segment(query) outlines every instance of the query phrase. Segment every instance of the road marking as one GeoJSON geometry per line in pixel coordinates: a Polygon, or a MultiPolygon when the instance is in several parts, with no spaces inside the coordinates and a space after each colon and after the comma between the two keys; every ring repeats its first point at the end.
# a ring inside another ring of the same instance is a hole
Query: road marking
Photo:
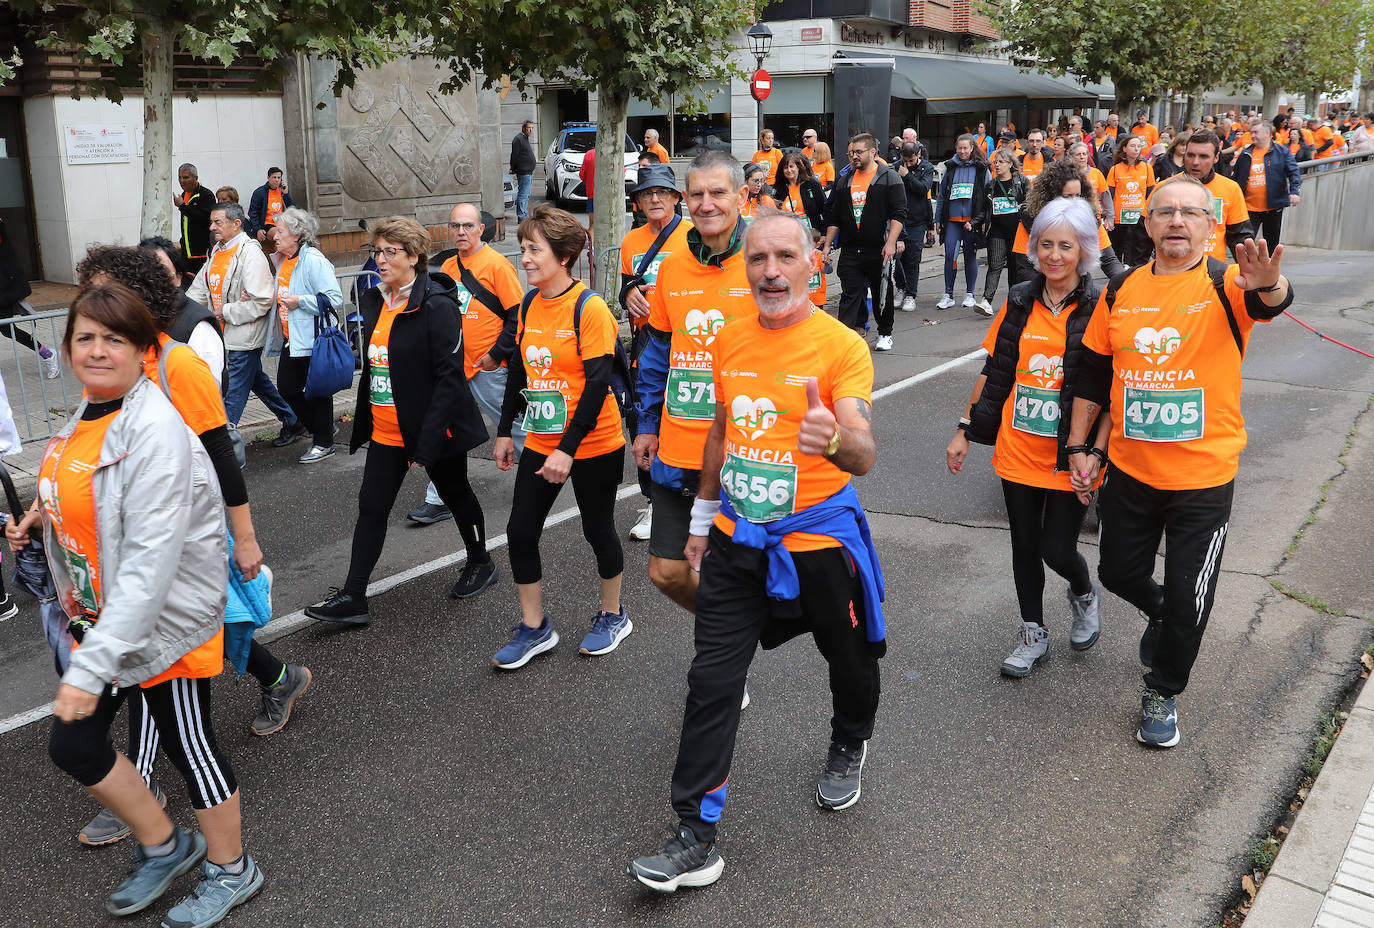
{"type": "MultiPolygon", "coordinates": [[[[379,595],[399,585],[465,561],[465,551],[433,559],[369,584],[367,591],[369,597],[379,595]]],[[[910,387],[986,355],[985,350],[979,349],[882,388],[873,393],[874,401],[910,387]]],[[[316,621],[306,616],[302,609],[272,620],[259,630],[263,643],[268,643],[316,621]]],[[[52,702],[0,719],[0,735],[31,723],[43,720],[52,714],[52,702]]],[[[545,530],[569,520],[579,514],[578,506],[574,505],[548,517],[543,525],[545,530]]],[[[615,498],[617,502],[641,493],[637,481],[619,488],[615,498]]],[[[488,551],[502,547],[508,542],[508,536],[504,533],[487,540],[488,551]]]]}

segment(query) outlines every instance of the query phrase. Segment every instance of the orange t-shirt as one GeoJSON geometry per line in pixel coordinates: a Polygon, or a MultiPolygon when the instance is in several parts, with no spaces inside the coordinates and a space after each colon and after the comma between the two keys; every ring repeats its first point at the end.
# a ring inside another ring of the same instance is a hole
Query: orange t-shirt
{"type": "Polygon", "coordinates": [[[229,267],[236,252],[240,246],[235,244],[233,247],[221,248],[215,252],[210,264],[210,268],[207,274],[207,284],[211,295],[212,307],[216,312],[221,311],[224,303],[223,286],[226,279],[229,267]]]}
{"type": "Polygon", "coordinates": [[[712,371],[719,331],[730,323],[758,316],[746,275],[743,252],[739,251],[724,260],[719,266],[704,265],[688,250],[675,253],[659,269],[658,285],[649,298],[650,310],[649,324],[658,331],[671,333],[664,403],[660,422],[658,455],[666,465],[687,469],[701,469],[704,444],[716,413],[716,395],[712,371]]]}
{"type": "Polygon", "coordinates": [[[835,182],[835,169],[833,160],[828,160],[824,162],[813,164],[813,172],[816,180],[821,183],[823,188],[827,188],[835,182]]]}
{"type": "MultiPolygon", "coordinates": [[[[1104,292],[1082,340],[1088,349],[1113,358],[1111,458],[1113,465],[1150,486],[1163,490],[1203,489],[1222,485],[1236,477],[1239,455],[1247,440],[1241,408],[1241,359],[1229,325],[1203,260],[1194,269],[1175,275],[1155,276],[1153,263],[1131,275],[1119,289],[1112,311],[1107,310],[1104,292]]],[[[1225,292],[1245,344],[1255,322],[1245,309],[1243,292],[1234,284],[1240,268],[1232,264],[1226,271],[1225,292]]]]}
{"type": "Polygon", "coordinates": [[[1112,190],[1114,203],[1115,223],[1128,225],[1140,223],[1148,196],[1155,184],[1153,169],[1149,164],[1142,161],[1131,167],[1124,161],[1113,165],[1107,176],[1108,188],[1112,190]]]}
{"type": "MultiPolygon", "coordinates": [[[[455,281],[457,286],[455,294],[460,308],[466,377],[472,379],[481,369],[478,363],[496,344],[505,322],[479,300],[475,299],[461,280],[457,257],[451,257],[443,263],[441,270],[455,281]]],[[[482,286],[494,294],[502,306],[516,312],[524,294],[516,270],[508,259],[484,243],[474,254],[463,261],[464,265],[482,286]]]]}
{"type": "Polygon", "coordinates": [[[1120,131],[1120,127],[1104,126],[1104,133],[1114,139],[1114,140],[1118,138],[1118,134],[1120,131]]]}
{"type": "Polygon", "coordinates": [[[371,337],[367,350],[370,401],[372,420],[371,440],[379,444],[397,447],[405,447],[397,416],[389,366],[389,335],[396,316],[404,309],[406,301],[393,305],[385,302],[371,337]]]}
{"type": "Polygon", "coordinates": [[[645,149],[645,153],[652,153],[657,155],[661,164],[668,164],[670,159],[667,149],[659,143],[655,143],[654,145],[650,146],[645,149]]]}
{"type": "Polygon", "coordinates": [[[289,309],[280,302],[288,293],[289,283],[295,267],[299,259],[299,250],[295,256],[284,259],[278,270],[276,281],[277,289],[278,310],[284,336],[289,338],[289,309]]]}
{"type": "Polygon", "coordinates": [[[827,280],[820,251],[815,251],[813,255],[812,262],[813,272],[808,282],[808,291],[811,302],[818,307],[824,307],[827,300],[827,280]]]}
{"type": "MultiPolygon", "coordinates": [[[[647,224],[630,230],[622,239],[620,272],[623,276],[632,277],[658,236],[647,224]]],[[[688,219],[682,219],[645,270],[644,279],[647,285],[645,289],[646,300],[655,289],[659,268],[672,253],[688,250],[687,232],[694,227],[688,219]]],[[[638,327],[647,323],[648,317],[632,318],[632,325],[638,327]]]]}
{"type": "Polygon", "coordinates": [[[1154,125],[1147,122],[1143,127],[1138,125],[1132,127],[1131,132],[1141,138],[1146,144],[1146,151],[1160,142],[1160,137],[1157,129],[1154,125]]]}
{"type": "Polygon", "coordinates": [[[810,223],[800,197],[800,185],[792,185],[787,188],[783,199],[778,208],[786,211],[791,211],[802,219],[809,229],[810,223]]]}
{"type": "MultiPolygon", "coordinates": [[[[999,477],[1019,484],[1053,490],[1072,490],[1069,471],[1055,472],[1059,421],[1069,411],[1061,409],[1059,396],[1064,374],[1063,359],[1066,347],[1068,319],[1076,304],[1068,306],[1056,317],[1037,299],[1020,335],[1013,390],[1006,399],[992,459],[993,468],[999,477]]],[[[995,352],[998,333],[1005,319],[1007,307],[1005,300],[989,329],[982,346],[991,354],[995,352]]]]}
{"type": "Polygon", "coordinates": [[[283,198],[280,189],[273,189],[269,187],[268,192],[268,199],[266,207],[266,215],[264,221],[264,226],[275,226],[277,218],[284,209],[283,198]]]}
{"type": "Polygon", "coordinates": [[[744,206],[741,210],[741,216],[746,219],[754,218],[758,213],[761,208],[776,208],[776,203],[772,198],[765,195],[759,195],[761,196],[748,198],[744,206]]]}
{"type": "Polygon", "coordinates": [[[767,182],[771,187],[775,182],[777,170],[783,156],[783,152],[775,146],[766,151],[761,149],[756,151],[750,160],[754,163],[766,164],[769,166],[767,178],[767,182]]]}
{"type": "Polygon", "coordinates": [[[1026,177],[1029,183],[1033,183],[1035,178],[1044,171],[1045,161],[1043,154],[1033,156],[1026,154],[1023,158],[1021,163],[1023,175],[1026,177]]]}
{"type": "Polygon", "coordinates": [[[864,175],[857,172],[852,173],[850,191],[851,204],[856,227],[861,225],[861,218],[866,199],[867,191],[872,181],[876,176],[877,172],[876,168],[864,175]]]}
{"type": "Polygon", "coordinates": [[[1093,192],[1099,195],[1108,189],[1108,186],[1106,178],[1097,167],[1089,166],[1086,173],[1090,184],[1093,188],[1093,192]]]}
{"type": "MultiPolygon", "coordinates": [[[[188,427],[198,436],[215,428],[228,425],[219,386],[205,361],[186,345],[176,343],[165,333],[159,333],[159,350],[168,352],[166,371],[169,393],[168,397],[188,427]]],[[[143,360],[144,373],[152,382],[160,387],[158,350],[149,349],[143,360]]]]}
{"type": "MultiPolygon", "coordinates": [[[[584,306],[581,319],[581,353],[579,357],[573,321],[576,301],[585,286],[576,282],[568,291],[551,300],[537,293],[528,310],[517,340],[528,383],[524,392],[528,405],[523,424],[527,434],[526,446],[545,456],[556,451],[586,387],[584,360],[613,354],[618,333],[616,322],[603,298],[593,295],[584,306]]],[[[619,407],[608,390],[594,428],[583,438],[573,457],[583,460],[612,452],[625,444],[619,407]]]]}
{"type": "Polygon", "coordinates": [[[1245,190],[1244,197],[1246,205],[1250,211],[1263,212],[1268,210],[1267,189],[1267,181],[1265,171],[1265,157],[1269,148],[1260,149],[1251,148],[1251,164],[1249,177],[1245,179],[1245,190]]]}
{"type": "Polygon", "coordinates": [[[1323,152],[1319,153],[1315,150],[1319,149],[1329,141],[1334,140],[1335,132],[1331,127],[1323,125],[1312,132],[1313,137],[1314,159],[1330,157],[1334,154],[1335,144],[1330,145],[1323,152]]]}
{"type": "MultiPolygon", "coordinates": [[[[850,475],[821,455],[802,454],[798,448],[799,427],[808,407],[807,384],[810,377],[817,377],[821,401],[831,409],[840,398],[855,397],[870,403],[874,373],[870,352],[864,340],[826,312],[814,311],[805,320],[783,329],[767,329],[759,324],[757,316],[726,325],[717,338],[717,363],[714,369],[716,395],[726,409],[725,454],[721,475],[721,490],[741,517],[760,524],[775,521],[824,501],[849,483],[850,475]]],[[[819,534],[796,532],[784,535],[783,546],[790,551],[807,551],[839,546],[835,539],[819,534]]],[[[717,515],[715,525],[730,536],[735,525],[723,515],[717,515]]]]}

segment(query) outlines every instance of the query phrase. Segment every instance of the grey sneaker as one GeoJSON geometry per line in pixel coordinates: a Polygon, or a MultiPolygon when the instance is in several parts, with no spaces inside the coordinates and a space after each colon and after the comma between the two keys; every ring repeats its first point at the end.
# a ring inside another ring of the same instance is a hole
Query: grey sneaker
{"type": "Polygon", "coordinates": [[[312,675],[309,669],[303,666],[287,664],[283,678],[274,686],[261,688],[260,711],[249,728],[254,735],[267,736],[281,730],[288,722],[294,703],[306,690],[312,681],[312,675]]]}
{"type": "Polygon", "coordinates": [[[1029,675],[1035,663],[1047,656],[1048,646],[1048,632],[1046,628],[1035,623],[1023,621],[1018,631],[1018,645],[1001,664],[1001,673],[1006,676],[1021,678],[1029,675]]]}
{"type": "Polygon", "coordinates": [[[1100,632],[1099,603],[1099,588],[1094,584],[1090,592],[1081,596],[1074,595],[1071,588],[1066,590],[1072,613],[1070,633],[1070,644],[1072,649],[1082,651],[1090,648],[1097,642],[1100,632]]]}
{"type": "MultiPolygon", "coordinates": [[[[132,833],[132,829],[109,810],[102,807],[100,811],[78,834],[77,840],[85,845],[95,847],[109,845],[124,839],[132,833]]],[[[166,796],[157,785],[153,784],[152,789],[161,807],[165,808],[167,803],[166,796]]]]}
{"type": "Polygon", "coordinates": [[[318,446],[313,446],[304,454],[298,459],[298,463],[306,464],[316,462],[333,455],[335,451],[334,445],[330,445],[329,447],[325,448],[318,446]]]}
{"type": "Polygon", "coordinates": [[[160,898],[175,878],[191,870],[204,858],[206,851],[205,838],[199,833],[191,834],[176,826],[174,831],[175,847],[171,853],[157,857],[149,857],[141,846],[136,847],[135,855],[136,861],[135,869],[114,891],[106,901],[107,911],[116,916],[122,916],[143,910],[160,898]]]}
{"type": "Polygon", "coordinates": [[[1179,744],[1180,737],[1177,722],[1176,698],[1163,696],[1152,688],[1144,687],[1142,695],[1141,722],[1137,734],[1137,740],[1152,747],[1169,748],[1179,744]]]}
{"type": "Polygon", "coordinates": [[[264,881],[264,875],[250,856],[246,858],[243,874],[231,875],[222,867],[207,861],[202,865],[203,878],[199,885],[185,898],[170,910],[161,923],[162,928],[209,928],[224,919],[231,909],[247,901],[259,891],[264,881]]]}
{"type": "Polygon", "coordinates": [[[857,802],[861,793],[861,775],[867,752],[867,740],[856,748],[847,747],[831,741],[826,765],[817,783],[816,802],[821,808],[833,811],[839,811],[849,808],[857,802]]]}
{"type": "Polygon", "coordinates": [[[709,885],[717,881],[724,869],[724,860],[713,845],[703,847],[688,826],[679,824],[674,831],[674,836],[659,854],[637,858],[628,865],[628,873],[644,885],[657,892],[672,893],[680,887],[697,887],[709,885]]]}

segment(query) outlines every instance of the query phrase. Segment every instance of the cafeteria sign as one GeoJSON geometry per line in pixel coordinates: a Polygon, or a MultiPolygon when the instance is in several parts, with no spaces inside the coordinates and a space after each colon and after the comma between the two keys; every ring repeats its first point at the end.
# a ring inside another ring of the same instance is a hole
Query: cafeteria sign
{"type": "Polygon", "coordinates": [[[64,127],[68,165],[130,162],[130,134],[126,125],[70,125],[64,127]]]}

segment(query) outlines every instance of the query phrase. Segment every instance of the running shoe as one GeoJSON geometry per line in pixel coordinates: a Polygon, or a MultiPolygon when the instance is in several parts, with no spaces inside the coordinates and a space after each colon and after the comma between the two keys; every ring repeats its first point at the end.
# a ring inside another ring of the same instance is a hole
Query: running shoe
{"type": "Polygon", "coordinates": [[[977,304],[977,300],[975,296],[972,292],[967,292],[962,302],[962,306],[966,308],[974,308],[977,304]]]}
{"type": "Polygon", "coordinates": [[[916,300],[914,295],[908,294],[901,303],[900,307],[901,311],[909,313],[916,311],[916,300]]]}
{"type": "Polygon", "coordinates": [[[942,298],[937,304],[937,309],[942,310],[950,308],[956,305],[951,293],[945,293],[942,298]]]}
{"type": "Polygon", "coordinates": [[[148,855],[140,845],[135,848],[135,868],[106,900],[107,911],[116,916],[123,916],[143,910],[160,898],[175,878],[191,870],[204,858],[206,851],[205,838],[199,833],[190,833],[179,827],[173,828],[174,848],[169,854],[153,857],[148,855]]]}
{"type": "Polygon", "coordinates": [[[209,928],[223,920],[231,909],[248,901],[259,891],[264,882],[263,874],[251,857],[245,856],[245,868],[241,874],[231,874],[221,866],[205,861],[202,866],[203,880],[190,894],[170,910],[161,923],[162,928],[209,928]]]}
{"type": "Polygon", "coordinates": [[[646,541],[650,539],[652,526],[652,504],[639,511],[640,515],[638,520],[629,532],[629,537],[634,540],[646,541]]]}
{"type": "Polygon", "coordinates": [[[876,351],[889,351],[893,349],[894,341],[892,335],[880,335],[877,339],[873,349],[876,351]]]}
{"type": "Polygon", "coordinates": [[[1082,596],[1073,595],[1071,587],[1066,591],[1071,608],[1070,644],[1072,649],[1081,651],[1091,648],[1097,641],[1100,633],[1099,592],[1095,583],[1089,593],[1082,596]]]}
{"type": "Polygon", "coordinates": [[[1035,663],[1047,656],[1048,646],[1048,632],[1045,627],[1032,622],[1022,622],[1017,632],[1018,643],[1015,649],[1001,664],[1001,673],[1006,676],[1021,678],[1029,675],[1035,663]]]}
{"type": "Polygon", "coordinates": [[[500,570],[491,558],[484,562],[467,562],[459,579],[450,590],[450,599],[464,599],[476,596],[497,582],[500,570]]]}
{"type": "Polygon", "coordinates": [[[976,302],[976,307],[980,313],[986,316],[994,316],[996,313],[989,299],[985,298],[976,302]]]}
{"type": "Polygon", "coordinates": [[[286,447],[305,435],[309,434],[309,429],[303,424],[298,422],[293,425],[284,425],[279,433],[271,442],[272,447],[286,447]]]}
{"type": "Polygon", "coordinates": [[[445,505],[426,502],[408,513],[407,518],[411,521],[423,525],[433,524],[445,520],[453,518],[451,510],[445,505]]]}
{"type": "Polygon", "coordinates": [[[620,613],[598,612],[594,618],[591,629],[582,641],[579,649],[581,654],[591,656],[599,656],[615,650],[621,640],[632,632],[633,626],[622,604],[620,613]]]}
{"type": "Polygon", "coordinates": [[[51,348],[40,345],[37,352],[40,359],[43,373],[47,379],[57,379],[61,373],[61,367],[60,358],[57,352],[51,348]]]}
{"type": "Polygon", "coordinates": [[[261,687],[260,711],[250,726],[252,733],[259,736],[271,735],[284,728],[288,721],[295,701],[306,691],[312,681],[312,675],[309,669],[303,666],[287,664],[282,677],[276,685],[261,687]]]}
{"type": "MultiPolygon", "coordinates": [[[[132,834],[132,829],[109,810],[103,807],[98,814],[79,832],[77,839],[80,843],[93,847],[104,846],[118,842],[132,834]]],[[[155,783],[152,790],[161,807],[166,808],[167,799],[165,795],[155,783]]]]}
{"type": "Polygon", "coordinates": [[[1160,748],[1171,748],[1179,743],[1180,735],[1177,723],[1176,698],[1172,696],[1166,697],[1149,687],[1144,687],[1142,695],[1141,722],[1137,734],[1137,741],[1147,745],[1160,748]]]}
{"type": "Polygon", "coordinates": [[[546,616],[540,628],[531,628],[522,622],[514,626],[512,640],[493,656],[492,662],[498,669],[509,670],[520,669],[535,656],[556,647],[559,637],[546,616]]]}
{"type": "Polygon", "coordinates": [[[307,452],[298,459],[298,463],[306,464],[317,462],[335,454],[335,447],[331,445],[328,447],[312,446],[307,452]]]}
{"type": "Polygon", "coordinates": [[[862,768],[866,759],[867,741],[862,742],[858,747],[850,747],[831,741],[826,765],[817,783],[816,802],[821,808],[833,811],[845,810],[854,805],[860,797],[862,768]]]}
{"type": "Polygon", "coordinates": [[[367,597],[346,592],[339,588],[331,588],[330,594],[324,601],[305,607],[304,612],[306,616],[316,620],[346,624],[368,624],[370,620],[367,597]]]}
{"type": "Polygon", "coordinates": [[[18,603],[10,593],[6,592],[0,600],[0,622],[12,617],[18,613],[19,607],[18,603]]]}
{"type": "Polygon", "coordinates": [[[713,844],[703,847],[688,826],[679,824],[661,853],[637,858],[628,865],[628,873],[648,888],[661,893],[672,893],[681,887],[702,887],[717,882],[724,868],[724,861],[713,844]]]}

